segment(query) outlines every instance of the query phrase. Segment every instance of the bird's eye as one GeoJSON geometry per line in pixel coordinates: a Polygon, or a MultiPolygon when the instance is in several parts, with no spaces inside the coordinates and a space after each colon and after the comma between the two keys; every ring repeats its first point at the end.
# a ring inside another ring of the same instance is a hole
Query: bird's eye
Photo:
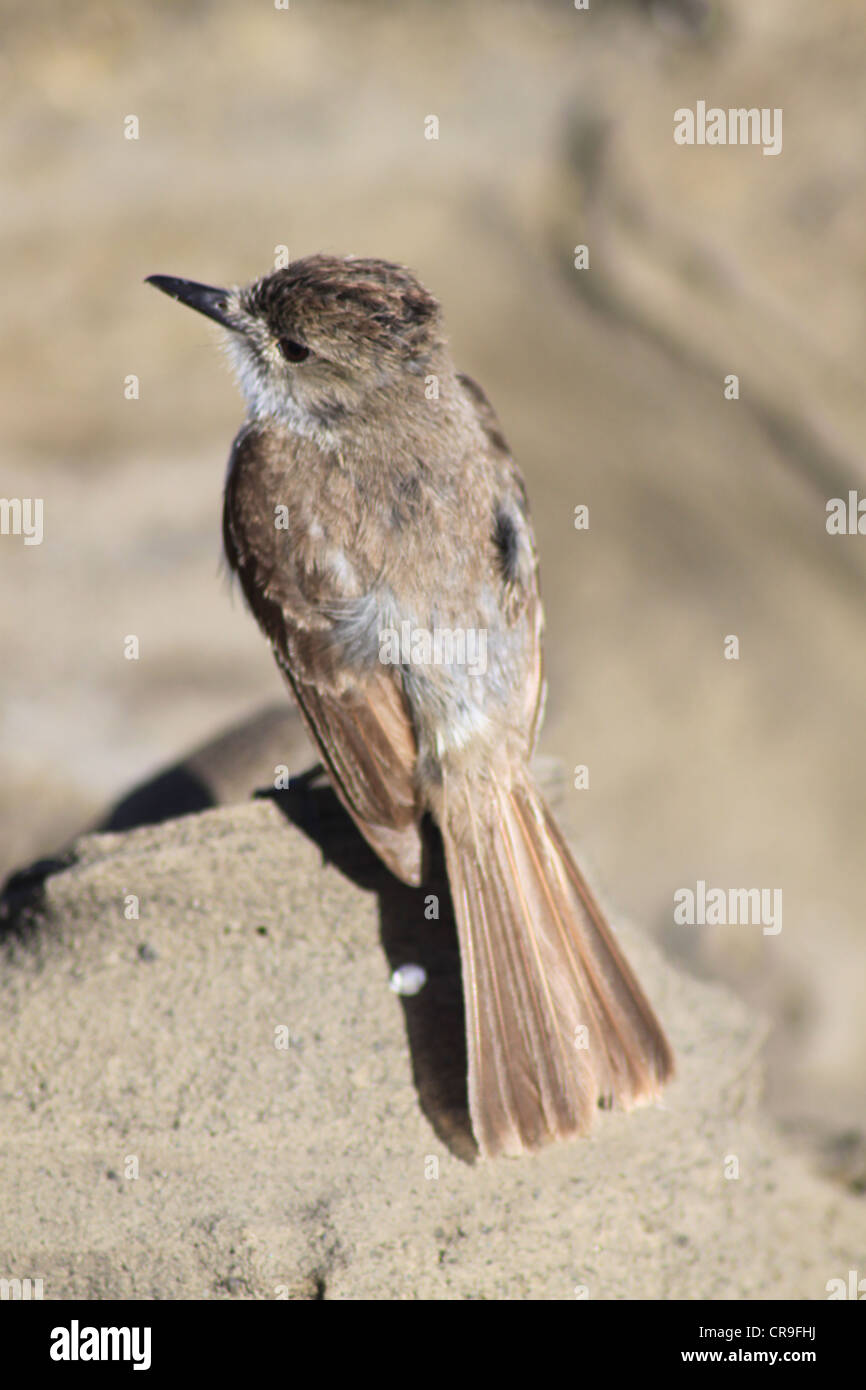
{"type": "Polygon", "coordinates": [[[305,345],[293,340],[284,337],[279,339],[279,347],[285,359],[290,362],[295,363],[301,362],[308,358],[310,354],[310,349],[305,345]]]}

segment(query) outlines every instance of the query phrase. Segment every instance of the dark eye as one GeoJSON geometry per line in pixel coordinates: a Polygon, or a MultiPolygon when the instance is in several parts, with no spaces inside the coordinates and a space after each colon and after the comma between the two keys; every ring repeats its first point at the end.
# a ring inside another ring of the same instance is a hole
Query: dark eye
{"type": "Polygon", "coordinates": [[[285,359],[290,362],[297,363],[304,361],[310,354],[310,349],[306,346],[296,341],[286,338],[279,338],[279,347],[285,359]]]}

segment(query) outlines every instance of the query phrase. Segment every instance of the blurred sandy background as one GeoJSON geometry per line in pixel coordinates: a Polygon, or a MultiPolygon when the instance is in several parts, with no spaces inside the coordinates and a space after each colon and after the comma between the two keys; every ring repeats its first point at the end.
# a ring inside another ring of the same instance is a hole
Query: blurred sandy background
{"type": "Polygon", "coordinates": [[[218,330],[141,285],[152,271],[226,284],[266,272],[277,246],[376,255],[407,262],[443,300],[458,364],[485,384],[528,482],[542,556],[550,698],[542,751],[590,768],[590,789],[572,792],[576,839],[608,900],[696,971],[726,979],[773,1020],[768,1100],[777,1117],[849,1182],[861,1185],[866,1051],[864,903],[866,807],[866,538],[827,536],[826,499],[866,485],[864,459],[866,15],[852,0],[719,0],[715,3],[499,3],[269,3],[105,4],[2,6],[3,332],[0,378],[4,497],[44,497],[44,544],[0,536],[2,688],[2,868],[54,849],[130,786],[282,691],[266,645],[219,573],[219,524],[224,461],[243,408],[218,352],[218,330]],[[672,112],[697,102],[783,108],[784,152],[674,145],[672,112]],[[701,879],[712,886],[783,888],[784,929],[674,927],[673,892],[701,879]],[[740,662],[723,660],[724,637],[740,636],[740,662]],[[741,400],[724,400],[723,378],[738,373],[741,400]],[[124,660],[123,638],[138,635],[142,659],[124,660]],[[590,269],[572,268],[576,244],[590,246],[590,269]],[[573,510],[589,505],[590,530],[574,531],[573,510]],[[140,377],[140,400],[123,399],[128,373],[140,377]],[[423,138],[428,114],[440,118],[439,141],[423,138]],[[127,115],[139,116],[140,139],[123,138],[127,115]]]}

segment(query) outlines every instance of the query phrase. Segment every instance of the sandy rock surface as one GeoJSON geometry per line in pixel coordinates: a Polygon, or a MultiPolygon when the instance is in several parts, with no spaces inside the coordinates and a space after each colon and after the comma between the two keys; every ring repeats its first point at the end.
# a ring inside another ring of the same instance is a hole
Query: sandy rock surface
{"type": "Polygon", "coordinates": [[[822,1298],[828,1278],[845,1277],[866,1246],[866,1208],[810,1174],[769,1125],[760,1100],[762,1027],[727,991],[683,977],[634,929],[620,935],[677,1048],[680,1072],[661,1107],[600,1115],[594,1136],[520,1161],[476,1162],[466,1114],[459,963],[445,891],[439,920],[425,920],[426,895],[400,886],[375,861],[328,791],[312,780],[277,795],[123,832],[83,837],[42,882],[18,893],[16,931],[9,933],[0,1004],[17,1041],[0,1069],[4,1214],[0,1266],[44,1281],[45,1298],[822,1298]],[[423,965],[429,981],[418,996],[401,1000],[387,988],[391,971],[409,962],[423,965]]]}

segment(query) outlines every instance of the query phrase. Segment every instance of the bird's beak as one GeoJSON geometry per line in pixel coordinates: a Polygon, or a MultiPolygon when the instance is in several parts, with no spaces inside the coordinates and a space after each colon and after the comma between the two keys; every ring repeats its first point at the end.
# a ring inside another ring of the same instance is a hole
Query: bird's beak
{"type": "Polygon", "coordinates": [[[233,329],[235,326],[227,316],[226,307],[229,291],[205,285],[189,280],[163,275],[146,276],[146,281],[171,297],[209,317],[226,328],[233,329]]]}

